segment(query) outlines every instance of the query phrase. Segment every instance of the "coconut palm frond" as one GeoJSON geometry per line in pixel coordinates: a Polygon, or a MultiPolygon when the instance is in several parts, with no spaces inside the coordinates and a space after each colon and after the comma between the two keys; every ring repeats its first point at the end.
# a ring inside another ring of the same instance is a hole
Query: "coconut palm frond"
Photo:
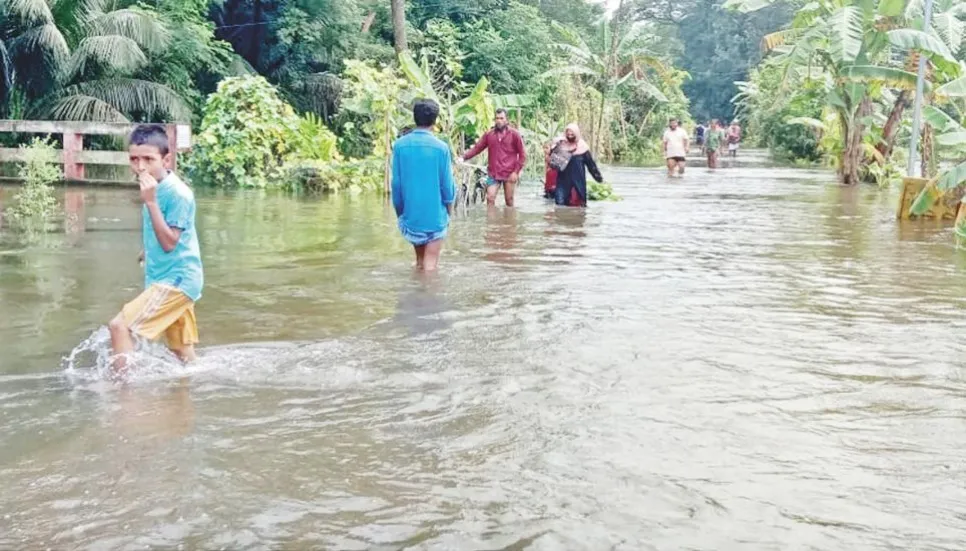
{"type": "Polygon", "coordinates": [[[159,51],[169,44],[170,33],[161,20],[153,13],[133,8],[110,11],[96,16],[90,23],[92,29],[96,34],[117,35],[126,37],[134,41],[142,48],[148,51],[159,51]]]}
{"type": "Polygon", "coordinates": [[[4,42],[0,39],[0,101],[5,101],[11,92],[13,85],[13,65],[4,42]]]}
{"type": "Polygon", "coordinates": [[[64,119],[77,120],[85,116],[91,116],[91,112],[85,111],[84,107],[90,108],[91,102],[71,99],[75,97],[89,97],[97,99],[123,114],[143,114],[149,118],[159,118],[166,115],[170,120],[190,120],[191,114],[190,109],[176,92],[161,84],[137,79],[125,78],[110,78],[81,83],[65,88],[61,99],[52,111],[54,115],[64,119]]]}
{"type": "Polygon", "coordinates": [[[108,122],[129,122],[128,118],[113,106],[99,98],[78,94],[74,94],[61,99],[50,109],[50,115],[59,120],[74,120],[108,122]]]}
{"type": "Polygon", "coordinates": [[[40,53],[44,59],[48,61],[57,72],[69,58],[70,52],[66,39],[54,23],[49,23],[31,28],[12,41],[9,53],[14,57],[30,55],[36,53],[40,53]]]}
{"type": "Polygon", "coordinates": [[[46,0],[7,0],[7,10],[14,18],[18,18],[22,24],[29,25],[53,23],[54,19],[50,6],[46,0]]]}
{"type": "Polygon", "coordinates": [[[108,67],[117,72],[129,74],[146,64],[148,60],[145,54],[134,40],[120,35],[109,35],[105,36],[93,36],[83,39],[74,50],[69,67],[69,76],[81,76],[89,64],[108,67]]]}

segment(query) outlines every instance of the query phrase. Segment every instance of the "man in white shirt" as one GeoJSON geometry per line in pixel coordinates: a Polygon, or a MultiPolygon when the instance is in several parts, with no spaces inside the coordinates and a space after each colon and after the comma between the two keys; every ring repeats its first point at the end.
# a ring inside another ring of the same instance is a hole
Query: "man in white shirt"
{"type": "Polygon", "coordinates": [[[677,119],[671,119],[669,122],[669,127],[665,132],[663,136],[663,147],[667,165],[669,178],[674,176],[675,166],[678,170],[678,174],[683,176],[686,164],[686,156],[689,150],[689,136],[687,131],[680,127],[677,119]]]}

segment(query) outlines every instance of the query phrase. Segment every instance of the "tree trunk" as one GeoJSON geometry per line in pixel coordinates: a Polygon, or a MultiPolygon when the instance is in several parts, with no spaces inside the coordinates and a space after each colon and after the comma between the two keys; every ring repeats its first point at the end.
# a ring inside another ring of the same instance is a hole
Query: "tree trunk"
{"type": "Polygon", "coordinates": [[[655,101],[649,108],[642,120],[639,128],[637,134],[638,138],[644,137],[643,136],[649,117],[652,112],[656,107],[659,104],[655,101]]]}
{"type": "Polygon", "coordinates": [[[883,127],[882,141],[878,144],[876,148],[882,156],[881,164],[887,163],[893,151],[898,131],[904,110],[908,107],[909,94],[909,90],[903,90],[896,99],[892,110],[883,127]]]}
{"type": "Polygon", "coordinates": [[[363,22],[361,29],[361,34],[367,34],[369,31],[373,23],[376,16],[376,12],[374,10],[370,10],[363,22]]]}
{"type": "Polygon", "coordinates": [[[394,37],[394,46],[397,54],[407,50],[408,49],[406,33],[405,5],[404,0],[391,0],[391,7],[394,37]]]}
{"type": "Polygon", "coordinates": [[[600,106],[600,111],[598,119],[597,130],[594,137],[595,147],[594,146],[595,154],[599,152],[602,146],[602,131],[605,114],[606,100],[606,92],[602,92],[602,96],[600,106]]]}
{"type": "Polygon", "coordinates": [[[871,112],[871,100],[866,96],[861,102],[856,112],[852,116],[846,128],[846,146],[843,154],[840,172],[843,184],[851,186],[860,183],[859,171],[864,157],[862,144],[863,144],[864,125],[861,120],[871,112]]]}
{"type": "Polygon", "coordinates": [[[386,159],[384,169],[384,192],[386,196],[391,196],[391,184],[392,162],[392,157],[391,114],[387,112],[384,118],[384,130],[385,146],[386,150],[385,155],[386,159]]]}

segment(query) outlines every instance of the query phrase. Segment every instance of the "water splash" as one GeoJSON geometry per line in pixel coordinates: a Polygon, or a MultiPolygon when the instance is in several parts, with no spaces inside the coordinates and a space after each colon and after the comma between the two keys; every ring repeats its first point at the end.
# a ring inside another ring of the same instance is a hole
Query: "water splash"
{"type": "Polygon", "coordinates": [[[80,382],[86,382],[110,380],[122,380],[126,382],[142,381],[184,375],[185,367],[183,363],[161,344],[138,338],[135,339],[135,350],[127,356],[128,371],[120,379],[113,371],[113,356],[109,331],[106,326],[101,326],[74,348],[61,362],[64,373],[68,378],[80,382]]]}

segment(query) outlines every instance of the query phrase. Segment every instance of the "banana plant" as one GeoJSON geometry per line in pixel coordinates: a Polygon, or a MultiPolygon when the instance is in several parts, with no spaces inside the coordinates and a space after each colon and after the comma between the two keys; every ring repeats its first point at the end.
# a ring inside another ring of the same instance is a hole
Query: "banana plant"
{"type": "Polygon", "coordinates": [[[543,74],[544,79],[562,76],[570,76],[582,79],[601,94],[599,114],[593,133],[594,149],[600,148],[607,103],[615,100],[616,92],[625,86],[634,86],[643,93],[663,103],[668,101],[666,96],[649,80],[646,68],[652,68],[661,73],[666,72],[668,66],[652,51],[643,45],[649,26],[640,22],[632,24],[625,28],[620,26],[621,20],[616,17],[613,21],[599,23],[597,36],[599,40],[590,45],[575,31],[556,22],[550,24],[562,40],[555,47],[569,57],[566,64],[551,69],[543,74]]]}
{"type": "MultiPolygon", "coordinates": [[[[924,110],[924,119],[937,131],[936,143],[939,148],[951,152],[961,158],[966,157],[966,127],[943,111],[933,106],[927,106],[924,110]]],[[[921,215],[928,211],[945,193],[962,185],[966,180],[966,160],[940,173],[930,180],[913,202],[909,212],[914,215],[921,215]]],[[[937,88],[936,95],[946,99],[957,98],[966,98],[966,76],[937,88]]]]}
{"type": "MultiPolygon", "coordinates": [[[[786,68],[785,78],[789,87],[805,79],[824,83],[827,93],[827,103],[836,113],[843,140],[839,162],[839,174],[845,184],[859,183],[860,168],[867,160],[865,139],[875,102],[882,99],[884,89],[896,89],[901,91],[889,116],[884,122],[884,139],[894,140],[894,131],[917,77],[908,59],[915,55],[926,55],[934,69],[932,78],[947,78],[961,72],[960,65],[953,55],[963,40],[953,14],[948,19],[945,33],[920,31],[921,6],[914,0],[817,0],[799,9],[790,28],[766,36],[763,41],[765,48],[777,55],[786,68]]],[[[748,12],[775,3],[769,0],[728,0],[724,7],[748,12]]],[[[870,158],[885,159],[881,150],[870,158]]],[[[950,1],[952,14],[958,10],[950,1]]],[[[932,88],[932,82],[927,82],[927,90],[932,88]]]]}
{"type": "Polygon", "coordinates": [[[483,76],[466,97],[458,98],[452,89],[438,90],[430,77],[431,73],[428,61],[424,58],[418,63],[408,51],[399,53],[400,68],[411,86],[409,102],[419,97],[435,100],[440,105],[440,118],[437,124],[441,134],[446,138],[455,153],[461,153],[466,139],[480,136],[490,128],[496,107],[511,108],[528,107],[534,103],[532,96],[522,95],[495,95],[488,93],[489,81],[483,76]]]}

